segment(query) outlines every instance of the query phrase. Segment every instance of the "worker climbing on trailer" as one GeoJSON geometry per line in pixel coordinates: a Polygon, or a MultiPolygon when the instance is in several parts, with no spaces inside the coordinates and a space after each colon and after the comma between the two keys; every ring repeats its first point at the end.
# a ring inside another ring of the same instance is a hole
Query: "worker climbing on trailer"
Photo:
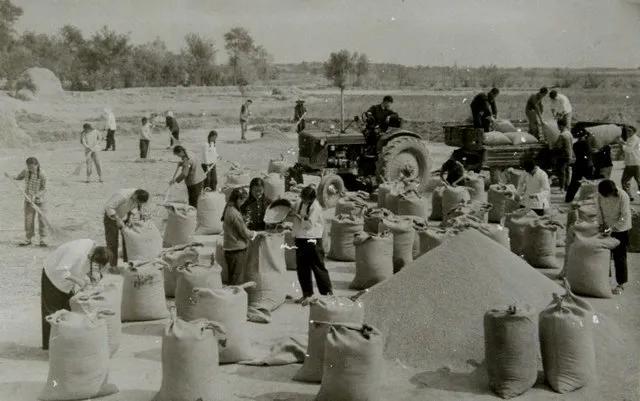
{"type": "Polygon", "coordinates": [[[474,128],[483,129],[485,133],[491,131],[491,124],[493,120],[497,118],[497,108],[495,100],[500,93],[499,89],[494,87],[487,93],[480,93],[475,96],[470,104],[473,120],[474,128]]]}

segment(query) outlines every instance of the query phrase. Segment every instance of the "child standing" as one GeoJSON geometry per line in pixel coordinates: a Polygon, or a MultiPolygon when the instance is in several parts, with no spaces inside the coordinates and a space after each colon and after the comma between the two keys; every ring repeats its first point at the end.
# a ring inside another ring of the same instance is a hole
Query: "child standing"
{"type": "Polygon", "coordinates": [[[35,236],[35,221],[36,213],[38,216],[38,228],[40,240],[39,246],[46,247],[46,226],[42,215],[36,211],[33,205],[34,204],[42,211],[44,208],[44,197],[46,190],[46,177],[40,168],[39,161],[34,157],[30,157],[26,159],[27,167],[19,174],[12,179],[17,180],[26,180],[25,192],[29,200],[25,199],[24,204],[26,240],[18,245],[25,246],[31,245],[33,237],[35,236]]]}
{"type": "Polygon", "coordinates": [[[218,158],[218,154],[216,148],[216,142],[218,134],[215,130],[209,131],[207,142],[203,147],[202,162],[202,167],[206,174],[204,185],[205,188],[209,188],[213,191],[215,191],[217,187],[217,175],[216,166],[218,158]]]}
{"type": "Polygon", "coordinates": [[[141,121],[142,123],[140,134],[140,139],[139,143],[140,151],[140,158],[145,159],[147,158],[151,137],[151,125],[147,118],[143,117],[141,121]]]}

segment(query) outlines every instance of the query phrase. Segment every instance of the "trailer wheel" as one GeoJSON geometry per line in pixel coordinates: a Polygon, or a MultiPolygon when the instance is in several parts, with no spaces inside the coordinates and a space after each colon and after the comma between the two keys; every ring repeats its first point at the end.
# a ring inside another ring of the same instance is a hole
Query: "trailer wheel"
{"type": "Polygon", "coordinates": [[[423,141],[417,138],[409,136],[402,136],[391,139],[382,149],[377,162],[377,174],[379,178],[385,181],[390,181],[404,178],[415,179],[419,181],[422,188],[426,188],[430,180],[431,162],[430,154],[423,141]]]}
{"type": "Polygon", "coordinates": [[[335,207],[338,200],[343,194],[345,191],[345,186],[343,180],[340,176],[333,174],[329,174],[322,177],[320,183],[319,183],[317,192],[318,200],[321,205],[324,209],[335,207]]]}

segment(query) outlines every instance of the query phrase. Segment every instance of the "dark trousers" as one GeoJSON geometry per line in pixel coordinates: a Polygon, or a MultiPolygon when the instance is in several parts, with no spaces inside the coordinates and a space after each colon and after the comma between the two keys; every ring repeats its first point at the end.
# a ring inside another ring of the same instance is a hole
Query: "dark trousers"
{"type": "Polygon", "coordinates": [[[228,274],[227,273],[228,281],[227,285],[238,285],[243,284],[244,278],[244,273],[245,267],[247,263],[248,251],[246,247],[245,249],[230,251],[224,251],[224,256],[227,268],[228,274]]]}
{"type": "MultiPolygon", "coordinates": [[[[213,191],[215,191],[217,187],[217,175],[216,166],[214,165],[209,171],[204,181],[203,186],[205,188],[209,188],[213,191]]],[[[207,172],[208,168],[208,165],[204,164],[202,164],[203,171],[207,172]]]]}
{"type": "Polygon", "coordinates": [[[629,231],[625,231],[621,232],[612,232],[610,236],[620,241],[619,245],[611,251],[612,256],[614,263],[616,280],[619,286],[625,284],[628,280],[627,253],[627,249],[629,245],[629,231]]]}
{"type": "Polygon", "coordinates": [[[559,187],[565,192],[568,188],[569,181],[570,175],[570,160],[566,158],[557,158],[557,171],[559,182],[559,187]]]}
{"type": "Polygon", "coordinates": [[[139,142],[140,152],[140,158],[145,159],[147,158],[149,148],[150,140],[142,139],[141,138],[139,142]]]}
{"type": "Polygon", "coordinates": [[[189,205],[197,208],[197,203],[203,187],[204,181],[201,182],[193,185],[188,185],[187,187],[188,197],[188,201],[189,205]]]}
{"type": "Polygon", "coordinates": [[[52,284],[43,268],[41,282],[41,314],[42,336],[42,347],[45,351],[49,349],[49,343],[51,326],[46,320],[45,318],[59,310],[63,309],[70,310],[69,301],[72,295],[61,291],[52,284]]]}
{"type": "Polygon", "coordinates": [[[592,177],[593,173],[593,168],[590,166],[573,165],[572,172],[571,180],[567,189],[565,197],[565,202],[572,202],[581,185],[580,181],[584,178],[588,178],[592,177]]]}
{"type": "Polygon", "coordinates": [[[105,149],[103,150],[111,150],[115,151],[116,150],[115,137],[115,130],[107,130],[106,145],[105,149]]]}
{"type": "Polygon", "coordinates": [[[296,131],[298,134],[305,130],[305,126],[306,128],[305,120],[303,119],[301,120],[300,120],[296,127],[296,131]]]}
{"type": "Polygon", "coordinates": [[[491,121],[488,117],[480,113],[476,113],[472,112],[473,116],[473,122],[474,128],[480,129],[479,128],[483,129],[484,132],[488,132],[491,131],[491,121]]]}
{"type": "MultiPolygon", "coordinates": [[[[105,239],[106,247],[112,252],[110,263],[111,267],[116,267],[118,259],[119,237],[121,235],[120,230],[117,225],[116,221],[110,218],[105,214],[104,215],[103,219],[105,234],[105,239]]],[[[122,238],[123,250],[123,261],[127,262],[128,260],[126,251],[126,247],[124,241],[124,237],[122,238]]]]}
{"type": "Polygon", "coordinates": [[[303,239],[295,238],[296,253],[297,275],[302,290],[303,296],[308,297],[313,295],[313,289],[312,272],[316,280],[316,284],[321,295],[326,295],[332,292],[332,286],[329,275],[324,263],[324,251],[322,243],[322,238],[310,239],[303,239]]]}
{"type": "Polygon", "coordinates": [[[179,130],[177,131],[171,132],[170,145],[172,147],[175,145],[173,144],[177,144],[179,140],[179,130]]]}

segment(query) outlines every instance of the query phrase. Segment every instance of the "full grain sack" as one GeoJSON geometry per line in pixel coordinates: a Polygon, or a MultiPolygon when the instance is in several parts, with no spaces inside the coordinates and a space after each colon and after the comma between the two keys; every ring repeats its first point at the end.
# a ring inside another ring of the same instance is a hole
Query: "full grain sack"
{"type": "Polygon", "coordinates": [[[397,203],[397,214],[400,215],[411,216],[415,216],[424,218],[428,218],[428,203],[427,199],[423,197],[416,191],[412,190],[399,195],[397,203]]]}
{"type": "Polygon", "coordinates": [[[366,200],[369,194],[360,192],[351,192],[346,194],[342,197],[336,202],[335,213],[336,215],[347,214],[351,214],[358,215],[362,213],[366,207],[366,200]]]}
{"type": "Polygon", "coordinates": [[[516,208],[515,196],[517,192],[516,188],[512,185],[508,184],[494,184],[489,187],[488,196],[488,203],[492,206],[488,214],[488,222],[493,223],[501,223],[504,216],[516,208]]]}
{"type": "Polygon", "coordinates": [[[126,269],[123,274],[124,279],[123,288],[122,303],[121,307],[122,321],[146,321],[166,318],[169,314],[166,304],[164,289],[164,281],[162,273],[162,267],[155,263],[150,263],[136,267],[131,266],[126,269]]]}
{"type": "Polygon", "coordinates": [[[596,222],[580,221],[573,224],[569,230],[565,238],[565,248],[564,269],[563,273],[566,273],[566,268],[570,252],[569,251],[571,246],[575,239],[576,235],[583,237],[591,237],[599,235],[599,224],[596,222]]]}
{"type": "Polygon", "coordinates": [[[284,233],[265,233],[249,243],[247,263],[243,282],[255,282],[256,286],[247,289],[249,304],[249,321],[264,323],[270,322],[270,314],[284,303],[289,290],[291,280],[287,280],[283,246],[284,244],[284,233]]]}
{"type": "Polygon", "coordinates": [[[614,124],[606,124],[586,128],[586,130],[594,136],[596,144],[596,149],[593,149],[594,152],[600,149],[606,145],[612,144],[621,136],[622,132],[622,128],[614,124]]]}
{"type": "Polygon", "coordinates": [[[539,333],[544,371],[546,381],[555,392],[566,393],[582,388],[594,380],[596,375],[595,356],[595,350],[593,336],[593,325],[585,317],[585,313],[573,307],[564,306],[564,297],[554,296],[553,302],[539,314],[539,333]]]}
{"type": "Polygon", "coordinates": [[[123,237],[127,252],[127,257],[128,261],[142,261],[151,260],[158,257],[162,250],[162,237],[159,231],[150,219],[129,226],[125,226],[122,230],[123,237]]]}
{"type": "Polygon", "coordinates": [[[270,173],[264,177],[264,195],[269,199],[273,201],[280,198],[284,195],[285,191],[285,184],[284,180],[280,174],[276,173],[270,173]]]}
{"type": "Polygon", "coordinates": [[[443,191],[442,196],[442,213],[443,217],[447,216],[451,210],[455,208],[461,203],[470,201],[470,196],[468,188],[460,186],[456,187],[446,186],[443,191]]]}
{"type": "Polygon", "coordinates": [[[503,246],[507,249],[510,249],[510,244],[509,229],[501,225],[495,224],[481,224],[474,228],[476,228],[480,232],[492,239],[503,246]]]}
{"type": "Polygon", "coordinates": [[[219,350],[219,361],[223,364],[249,360],[255,357],[249,336],[249,326],[247,320],[248,298],[245,288],[255,285],[255,283],[248,283],[241,286],[231,286],[217,289],[203,288],[194,288],[192,295],[192,318],[197,319],[204,319],[218,322],[225,328],[226,336],[226,345],[219,350]]]}
{"type": "Polygon", "coordinates": [[[498,131],[491,131],[483,133],[483,144],[491,146],[496,145],[511,145],[511,140],[502,133],[498,131]]]}
{"type": "Polygon", "coordinates": [[[377,191],[377,204],[378,208],[385,208],[385,201],[386,195],[390,192],[392,188],[392,184],[388,182],[383,182],[385,183],[380,184],[377,191]]]}
{"type": "Polygon", "coordinates": [[[222,233],[222,215],[225,205],[225,196],[222,192],[212,191],[207,188],[201,194],[198,200],[197,215],[197,223],[196,234],[201,235],[213,235],[222,233]]]}
{"type": "Polygon", "coordinates": [[[610,237],[601,235],[586,237],[576,234],[570,247],[567,259],[566,272],[567,279],[575,293],[582,295],[604,298],[608,298],[612,297],[612,293],[609,275],[611,259],[610,250],[616,247],[620,243],[617,239],[610,237]]]}
{"type": "Polygon", "coordinates": [[[224,345],[225,341],[224,328],[217,323],[203,320],[188,322],[174,317],[169,323],[165,330],[162,340],[162,384],[153,401],[223,401],[227,398],[221,393],[219,377],[220,373],[218,359],[218,347],[224,345]]]}
{"type": "Polygon", "coordinates": [[[332,220],[330,237],[331,243],[330,249],[328,257],[331,259],[341,261],[355,261],[355,247],[353,241],[355,234],[363,230],[363,226],[364,222],[362,218],[348,215],[339,215],[332,220]]]}
{"type": "Polygon", "coordinates": [[[111,310],[113,314],[102,316],[107,326],[107,337],[109,348],[110,356],[113,356],[119,348],[121,336],[121,302],[122,296],[123,280],[121,276],[113,275],[108,275],[95,286],[91,286],[75,294],[70,300],[69,304],[72,312],[91,314],[95,314],[103,310],[111,310]]]}
{"type": "Polygon", "coordinates": [[[283,156],[282,155],[281,159],[270,159],[267,172],[270,173],[275,173],[283,175],[285,175],[290,166],[289,167],[289,163],[285,160],[283,156]]]}
{"type": "Polygon", "coordinates": [[[166,250],[162,255],[162,259],[166,264],[163,269],[165,296],[168,297],[174,297],[175,293],[178,276],[177,268],[185,265],[189,263],[194,264],[198,262],[199,258],[199,254],[195,246],[189,246],[185,248],[177,250],[171,249],[166,250]]]}
{"type": "Polygon", "coordinates": [[[516,189],[518,187],[520,179],[523,173],[523,171],[521,170],[517,170],[513,168],[508,168],[506,171],[507,184],[513,185],[516,189]]]}
{"type": "Polygon", "coordinates": [[[435,221],[441,221],[443,218],[443,209],[442,198],[445,187],[441,186],[433,190],[432,197],[431,214],[429,219],[435,221]]]}
{"type": "Polygon", "coordinates": [[[383,222],[384,226],[393,234],[393,269],[394,273],[398,272],[405,266],[409,264],[413,261],[413,249],[415,238],[415,231],[411,220],[396,218],[388,219],[383,222]]]}
{"type": "Polygon", "coordinates": [[[560,135],[560,130],[559,130],[557,122],[553,120],[547,120],[543,122],[542,128],[542,132],[546,142],[550,148],[554,147],[560,135]]]}
{"type": "Polygon", "coordinates": [[[419,238],[420,250],[419,254],[420,256],[428,252],[436,247],[442,243],[448,238],[450,238],[456,235],[456,231],[450,228],[430,227],[426,227],[425,229],[417,231],[416,233],[419,238]]]}
{"type": "Polygon", "coordinates": [[[536,217],[525,226],[524,235],[525,244],[524,249],[524,258],[532,267],[541,268],[556,269],[561,267],[559,260],[556,257],[556,244],[557,232],[561,225],[552,219],[545,217],[536,217]]]}
{"type": "Polygon", "coordinates": [[[194,307],[192,295],[194,287],[202,288],[217,289],[224,287],[221,280],[221,269],[218,265],[206,266],[187,264],[178,268],[178,277],[175,296],[175,305],[178,316],[182,319],[188,321],[194,320],[199,317],[194,315],[194,307]]]}
{"type": "Polygon", "coordinates": [[[470,171],[465,174],[465,177],[462,182],[463,185],[468,188],[471,200],[474,201],[482,202],[487,200],[485,189],[485,184],[484,179],[481,175],[471,171],[470,171]]]}
{"type": "Polygon", "coordinates": [[[90,399],[110,395],[118,392],[117,387],[109,383],[109,349],[107,341],[107,326],[100,313],[90,317],[83,313],[72,312],[62,309],[46,317],[51,327],[51,334],[49,347],[49,372],[46,385],[38,398],[43,401],[52,401],[90,399]]]}
{"type": "Polygon", "coordinates": [[[537,216],[534,211],[524,208],[520,208],[509,214],[506,217],[504,226],[508,228],[509,232],[511,251],[517,255],[522,256],[526,245],[525,229],[537,216]]]}
{"type": "Polygon", "coordinates": [[[376,329],[370,326],[331,325],[326,339],[325,354],[322,382],[316,401],[375,401],[382,400],[380,389],[382,385],[384,368],[383,349],[384,343],[382,334],[376,329]]]}
{"type": "Polygon", "coordinates": [[[582,201],[597,197],[597,191],[598,181],[594,180],[583,179],[579,182],[581,183],[580,188],[576,197],[578,201],[582,201]]]}
{"type": "Polygon", "coordinates": [[[237,167],[232,167],[225,176],[225,186],[232,187],[248,187],[250,183],[251,177],[249,173],[237,167]]]}
{"type": "Polygon", "coordinates": [[[371,209],[367,209],[364,214],[364,231],[369,233],[376,234],[380,232],[380,226],[384,219],[386,219],[393,215],[393,213],[387,209],[383,208],[375,208],[371,209]]]}
{"type": "Polygon", "coordinates": [[[171,247],[177,245],[185,244],[191,242],[191,237],[195,232],[197,224],[197,215],[196,208],[185,204],[177,203],[172,203],[164,205],[168,212],[168,216],[163,239],[163,247],[171,247]]]}
{"type": "Polygon", "coordinates": [[[502,133],[506,133],[513,132],[517,131],[516,127],[508,120],[504,119],[498,119],[494,121],[493,126],[494,130],[502,133]]]}
{"type": "Polygon", "coordinates": [[[308,347],[303,366],[294,376],[294,380],[299,381],[320,383],[322,379],[325,351],[326,338],[329,331],[329,325],[326,323],[351,323],[359,325],[363,323],[364,315],[363,306],[358,300],[354,301],[348,298],[332,296],[320,296],[309,301],[310,308],[309,313],[308,347]]]}
{"type": "Polygon", "coordinates": [[[449,220],[454,219],[457,217],[470,216],[476,219],[480,222],[488,222],[488,213],[491,209],[491,205],[485,202],[469,201],[459,203],[458,205],[449,210],[442,222],[443,227],[450,225],[449,220]]]}
{"type": "Polygon", "coordinates": [[[512,305],[506,308],[498,308],[488,311],[484,317],[485,358],[489,379],[489,386],[493,392],[502,398],[509,399],[524,393],[536,383],[538,373],[537,364],[538,339],[537,312],[528,305],[512,305]]]}
{"type": "Polygon", "coordinates": [[[393,240],[392,236],[386,233],[380,234],[371,234],[364,232],[360,232],[355,235],[356,261],[355,263],[356,271],[354,278],[349,287],[350,289],[363,290],[387,279],[393,275],[393,240]]]}

